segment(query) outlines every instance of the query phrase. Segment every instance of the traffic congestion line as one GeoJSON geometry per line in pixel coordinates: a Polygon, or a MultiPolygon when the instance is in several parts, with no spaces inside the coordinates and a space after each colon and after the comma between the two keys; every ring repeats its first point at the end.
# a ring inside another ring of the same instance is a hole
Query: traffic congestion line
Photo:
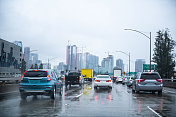
{"type": "Polygon", "coordinates": [[[163,117],[161,115],[148,106],[146,107],[158,116],[159,117],[163,117]]]}

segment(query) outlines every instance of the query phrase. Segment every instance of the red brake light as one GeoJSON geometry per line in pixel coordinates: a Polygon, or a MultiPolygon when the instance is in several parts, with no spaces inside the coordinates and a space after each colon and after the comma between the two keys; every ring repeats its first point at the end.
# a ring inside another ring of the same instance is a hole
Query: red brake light
{"type": "Polygon", "coordinates": [[[25,75],[27,71],[25,71],[21,79],[21,82],[23,80],[24,76],[25,75]]]}
{"type": "Polygon", "coordinates": [[[107,80],[106,82],[111,82],[111,80],[107,80]]]}
{"type": "Polygon", "coordinates": [[[35,71],[40,71],[38,70],[32,70],[35,71]]]}
{"type": "Polygon", "coordinates": [[[81,76],[80,75],[79,80],[81,80],[81,76]]]}
{"type": "Polygon", "coordinates": [[[50,81],[51,81],[51,78],[49,76],[48,71],[46,71],[47,73],[47,80],[50,81]]]}
{"type": "Polygon", "coordinates": [[[162,83],[163,82],[162,79],[157,79],[155,80],[162,83]]]}
{"type": "Polygon", "coordinates": [[[146,81],[144,80],[146,79],[142,79],[138,80],[138,83],[146,81]]]}
{"type": "Polygon", "coordinates": [[[101,82],[99,80],[95,80],[95,82],[101,82]]]}

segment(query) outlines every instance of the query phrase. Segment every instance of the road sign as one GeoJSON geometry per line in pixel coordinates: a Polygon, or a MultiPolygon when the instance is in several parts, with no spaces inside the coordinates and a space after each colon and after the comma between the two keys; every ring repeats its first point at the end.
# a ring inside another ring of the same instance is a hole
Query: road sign
{"type": "MultiPolygon", "coordinates": [[[[143,64],[143,70],[150,70],[150,64],[143,64]]],[[[157,70],[157,65],[155,64],[151,64],[151,70],[157,70]]]]}

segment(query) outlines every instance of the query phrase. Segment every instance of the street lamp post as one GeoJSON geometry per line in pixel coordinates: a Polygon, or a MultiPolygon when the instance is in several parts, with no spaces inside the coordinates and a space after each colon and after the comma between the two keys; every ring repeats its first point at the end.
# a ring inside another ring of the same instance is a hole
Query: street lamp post
{"type": "Polygon", "coordinates": [[[120,52],[128,56],[129,56],[129,77],[130,75],[130,51],[129,54],[126,53],[122,51],[117,51],[115,52],[120,52]]]}
{"type": "Polygon", "coordinates": [[[128,30],[140,33],[141,34],[148,38],[150,41],[150,73],[151,71],[151,33],[150,31],[150,36],[148,36],[145,34],[137,30],[129,29],[125,29],[123,30],[128,30]]]}

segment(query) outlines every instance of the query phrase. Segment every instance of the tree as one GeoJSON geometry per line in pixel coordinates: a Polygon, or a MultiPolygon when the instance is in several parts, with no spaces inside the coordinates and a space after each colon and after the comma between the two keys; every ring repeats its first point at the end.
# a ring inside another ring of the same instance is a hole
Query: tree
{"type": "Polygon", "coordinates": [[[43,64],[41,63],[39,67],[39,69],[43,69],[43,64]]]}
{"type": "Polygon", "coordinates": [[[36,63],[34,69],[38,69],[38,65],[36,63]]]}
{"type": "Polygon", "coordinates": [[[21,75],[22,73],[23,75],[26,70],[26,63],[24,59],[22,59],[21,71],[21,75]]]}
{"type": "Polygon", "coordinates": [[[171,76],[173,76],[174,67],[175,65],[175,61],[172,59],[174,58],[172,53],[176,44],[174,40],[173,40],[169,34],[169,32],[167,28],[164,32],[164,29],[163,31],[159,30],[157,33],[156,40],[154,44],[155,45],[153,59],[154,62],[157,63],[158,67],[158,71],[162,78],[171,78],[171,76]]]}
{"type": "Polygon", "coordinates": [[[30,69],[34,69],[33,64],[32,65],[30,69]]]}

